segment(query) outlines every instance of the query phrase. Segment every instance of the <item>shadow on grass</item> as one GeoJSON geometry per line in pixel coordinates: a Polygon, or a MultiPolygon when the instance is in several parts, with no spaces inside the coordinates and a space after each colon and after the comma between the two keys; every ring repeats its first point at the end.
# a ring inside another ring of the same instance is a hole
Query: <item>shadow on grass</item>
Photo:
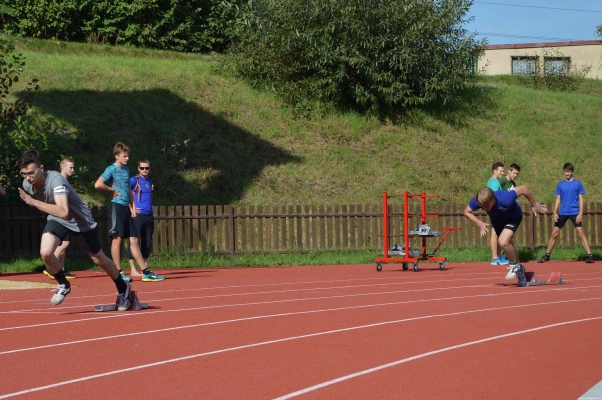
{"type": "Polygon", "coordinates": [[[496,98],[499,94],[499,89],[494,87],[482,85],[466,88],[457,93],[457,100],[445,103],[441,102],[432,103],[414,109],[408,110],[392,116],[392,120],[398,123],[404,123],[414,125],[422,125],[427,116],[446,123],[455,128],[468,128],[470,125],[470,119],[478,117],[486,117],[492,110],[496,108],[496,98]]]}
{"type": "Polygon", "coordinates": [[[44,91],[37,93],[32,102],[43,114],[53,117],[56,124],[74,128],[58,128],[57,150],[62,154],[74,156],[76,167],[85,166],[90,170],[81,175],[79,181],[93,193],[92,184],[109,164],[114,162],[113,147],[117,141],[124,141],[132,150],[129,166],[132,174],[137,173],[137,161],[147,157],[151,162],[156,191],[154,201],[156,205],[193,204],[232,204],[242,198],[245,191],[266,167],[291,163],[300,163],[301,159],[228,121],[227,112],[216,115],[168,90],[162,88],[138,91],[113,91],[107,92],[83,90],[65,91],[44,91]]]}

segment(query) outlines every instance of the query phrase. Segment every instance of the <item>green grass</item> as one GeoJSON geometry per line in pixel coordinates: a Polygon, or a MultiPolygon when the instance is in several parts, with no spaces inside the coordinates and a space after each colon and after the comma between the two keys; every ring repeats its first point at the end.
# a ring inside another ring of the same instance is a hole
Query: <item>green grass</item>
{"type": "Polygon", "coordinates": [[[152,161],[157,204],[327,204],[376,203],[383,190],[398,194],[404,190],[439,194],[437,201],[463,204],[487,181],[492,162],[518,163],[523,168],[518,182],[528,184],[542,201],[554,201],[554,186],[563,178],[562,165],[569,161],[576,165],[576,177],[582,181],[587,191],[586,201],[600,201],[602,194],[597,156],[602,146],[602,81],[582,80],[576,93],[541,92],[524,87],[513,77],[484,77],[476,89],[465,92],[463,103],[407,112],[394,122],[348,112],[312,119],[296,118],[277,98],[262,93],[233,78],[219,74],[210,58],[166,52],[26,39],[19,39],[16,46],[27,56],[26,77],[40,77],[42,89],[34,100],[33,118],[52,117],[61,134],[58,151],[75,156],[77,165],[87,165],[90,171],[82,176],[88,200],[99,203],[107,199],[92,189],[92,183],[113,160],[112,147],[116,141],[124,141],[133,148],[131,164],[146,156],[152,161]]]}
{"type": "MultiPolygon", "coordinates": [[[[170,252],[151,257],[149,265],[152,270],[154,265],[161,269],[206,268],[259,267],[292,266],[329,265],[358,264],[374,264],[374,258],[383,256],[381,252],[373,251],[364,251],[360,252],[332,252],[261,254],[249,254],[232,256],[220,254],[201,254],[189,255],[170,252]]],[[[490,256],[490,250],[486,248],[459,248],[445,250],[440,253],[447,258],[449,263],[476,262],[486,263],[490,256]]],[[[19,259],[0,261],[0,272],[41,272],[44,267],[40,259],[31,260],[19,259]]],[[[584,260],[586,255],[582,247],[570,248],[557,247],[552,254],[552,259],[569,261],[584,260]]],[[[86,258],[67,258],[65,266],[68,271],[93,270],[100,270],[86,258]]],[[[521,261],[535,261],[545,254],[545,248],[539,248],[534,250],[520,249],[519,254],[521,261]]],[[[125,271],[129,271],[129,264],[124,260],[121,267],[125,271]]],[[[602,255],[594,252],[594,259],[602,260],[602,255]]],[[[436,264],[431,267],[436,268],[436,264]]]]}

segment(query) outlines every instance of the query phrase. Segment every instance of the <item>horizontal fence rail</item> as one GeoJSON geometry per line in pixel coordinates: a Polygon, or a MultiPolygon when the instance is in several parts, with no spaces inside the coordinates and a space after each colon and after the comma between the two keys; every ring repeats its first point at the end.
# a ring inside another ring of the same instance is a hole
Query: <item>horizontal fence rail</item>
{"type": "MultiPolygon", "coordinates": [[[[330,205],[310,206],[306,205],[246,206],[213,205],[207,206],[154,206],[155,228],[153,239],[153,254],[171,252],[182,254],[209,252],[228,254],[327,251],[383,250],[383,214],[382,205],[372,204],[356,204],[352,205],[330,205]]],[[[47,217],[31,207],[0,207],[0,258],[7,259],[38,257],[40,241],[47,217]]],[[[460,227],[460,231],[452,231],[441,249],[442,253],[448,248],[489,246],[489,237],[481,237],[476,226],[463,216],[465,205],[443,205],[427,206],[427,211],[438,216],[427,221],[433,231],[439,231],[445,227],[460,227]]],[[[533,216],[528,204],[523,204],[523,221],[514,238],[518,246],[531,249],[546,245],[554,224],[552,214],[533,216]]],[[[599,203],[589,203],[584,206],[583,227],[592,247],[602,246],[602,214],[599,203]]],[[[404,229],[401,203],[390,206],[390,237],[389,249],[395,243],[402,243],[404,229]]],[[[110,240],[108,236],[108,213],[105,207],[93,207],[92,212],[97,223],[103,249],[106,253],[110,254],[110,240]]],[[[557,245],[563,246],[581,245],[572,223],[567,223],[558,238],[557,245]]],[[[67,256],[84,256],[85,252],[76,240],[72,240],[67,256]]],[[[410,204],[410,214],[419,214],[419,204],[410,204]]],[[[419,223],[419,219],[412,218],[408,229],[414,230],[419,223]]],[[[477,217],[484,221],[489,222],[485,212],[476,212],[477,217]]],[[[439,241],[433,238],[429,245],[436,246],[439,241]]],[[[414,237],[412,245],[419,247],[418,239],[414,237]]],[[[547,204],[548,210],[553,210],[553,204],[547,204]]]]}

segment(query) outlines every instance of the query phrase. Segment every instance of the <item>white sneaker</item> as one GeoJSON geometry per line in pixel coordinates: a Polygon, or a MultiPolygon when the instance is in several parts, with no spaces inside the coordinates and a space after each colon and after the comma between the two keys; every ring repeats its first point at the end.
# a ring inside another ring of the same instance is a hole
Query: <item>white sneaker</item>
{"type": "Polygon", "coordinates": [[[518,273],[520,264],[518,264],[516,265],[511,267],[508,272],[505,278],[507,280],[511,280],[516,278],[518,273]]]}
{"type": "Polygon", "coordinates": [[[62,303],[66,296],[66,295],[70,293],[70,286],[67,287],[67,286],[63,284],[59,284],[54,294],[51,299],[51,303],[55,305],[58,305],[62,303]]]}

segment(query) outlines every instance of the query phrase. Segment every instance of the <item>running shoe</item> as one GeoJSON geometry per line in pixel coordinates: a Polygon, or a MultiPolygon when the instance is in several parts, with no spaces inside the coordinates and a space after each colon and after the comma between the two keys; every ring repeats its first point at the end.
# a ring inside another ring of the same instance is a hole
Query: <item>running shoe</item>
{"type": "Polygon", "coordinates": [[[505,278],[507,280],[511,280],[517,277],[517,274],[519,270],[520,264],[516,264],[516,265],[511,266],[505,278]]]}
{"type": "Polygon", "coordinates": [[[120,275],[121,275],[123,280],[126,282],[131,282],[132,279],[128,276],[126,275],[121,271],[120,270],[120,275]]]}
{"type": "Polygon", "coordinates": [[[491,260],[491,265],[505,265],[509,264],[509,262],[508,260],[504,260],[500,257],[491,260]]]}
{"type": "MultiPolygon", "coordinates": [[[[63,268],[64,275],[66,278],[67,279],[72,279],[76,278],[76,275],[75,275],[64,269],[63,268]]],[[[51,279],[55,279],[53,275],[49,273],[47,269],[44,269],[43,273],[49,277],[51,279]]]]}
{"type": "Polygon", "coordinates": [[[70,286],[67,286],[63,284],[58,284],[58,286],[56,290],[55,289],[55,294],[52,296],[51,301],[52,304],[57,305],[61,304],[65,298],[70,292],[70,286]]]}
{"type": "Polygon", "coordinates": [[[164,277],[156,274],[152,272],[151,272],[147,274],[143,274],[142,279],[142,281],[147,282],[153,282],[160,281],[164,280],[164,277]]]}
{"type": "Polygon", "coordinates": [[[546,254],[547,255],[544,255],[539,261],[538,259],[538,263],[542,263],[550,261],[550,256],[546,254]]]}
{"type": "Polygon", "coordinates": [[[502,261],[506,263],[504,264],[508,264],[509,262],[509,261],[506,254],[505,253],[503,254],[498,258],[502,261]]]}
{"type": "Polygon", "coordinates": [[[75,279],[76,277],[77,276],[68,271],[64,269],[63,268],[64,276],[68,279],[75,279]]]}
{"type": "Polygon", "coordinates": [[[585,260],[586,263],[594,263],[593,255],[592,254],[588,254],[585,260]]]}
{"type": "Polygon", "coordinates": [[[520,287],[524,287],[529,286],[529,282],[527,281],[525,273],[525,269],[523,265],[521,263],[518,268],[517,274],[518,282],[518,286],[520,287]]]}
{"type": "Polygon", "coordinates": [[[130,297],[131,289],[131,283],[127,280],[126,283],[127,287],[125,292],[121,294],[119,292],[117,295],[117,302],[118,310],[121,311],[125,311],[129,309],[131,305],[130,297]]]}

